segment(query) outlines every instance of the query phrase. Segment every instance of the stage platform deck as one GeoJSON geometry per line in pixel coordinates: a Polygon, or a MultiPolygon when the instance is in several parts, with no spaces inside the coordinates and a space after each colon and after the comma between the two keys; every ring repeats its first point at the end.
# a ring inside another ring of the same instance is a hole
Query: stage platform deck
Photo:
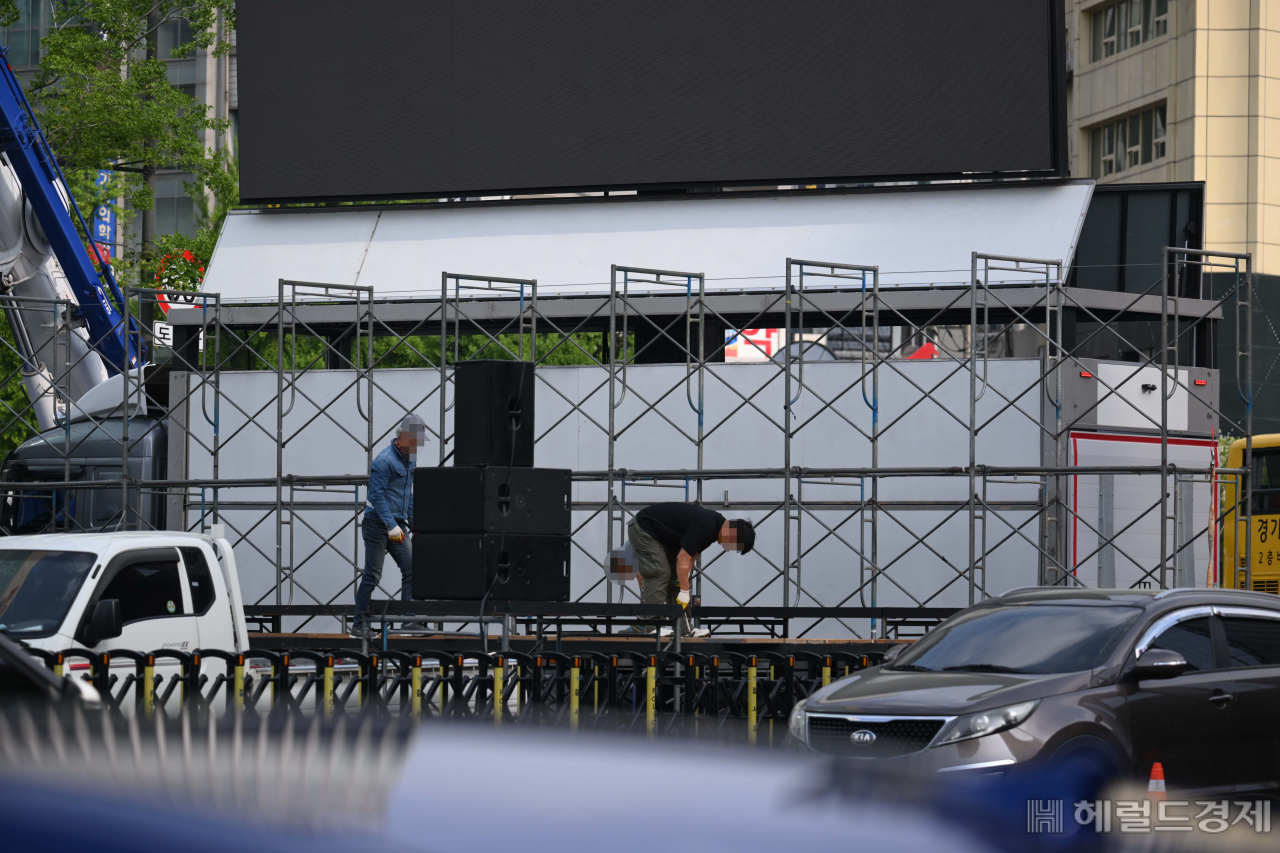
{"type": "MultiPolygon", "coordinates": [[[[882,654],[893,645],[911,641],[900,640],[776,638],[758,635],[733,635],[725,634],[700,638],[680,637],[679,650],[700,654],[717,654],[721,653],[824,654],[842,653],[859,655],[882,654]]],[[[616,634],[575,634],[513,635],[509,638],[510,650],[524,654],[547,653],[580,654],[591,651],[609,653],[645,653],[678,651],[673,637],[658,638],[652,635],[623,636],[616,634]]],[[[251,649],[274,650],[305,649],[320,651],[361,651],[361,640],[345,634],[331,633],[249,633],[251,649]]],[[[477,634],[444,633],[420,634],[393,633],[386,638],[386,648],[394,651],[435,652],[461,654],[482,652],[482,642],[477,634]]],[[[490,654],[501,652],[501,637],[490,634],[488,649],[490,654]]],[[[383,649],[381,634],[370,637],[369,651],[383,649]]]]}

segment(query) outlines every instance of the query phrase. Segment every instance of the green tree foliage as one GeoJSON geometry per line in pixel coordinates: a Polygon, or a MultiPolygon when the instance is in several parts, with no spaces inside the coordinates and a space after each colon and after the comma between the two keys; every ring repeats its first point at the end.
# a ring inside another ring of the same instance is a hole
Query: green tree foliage
{"type": "Polygon", "coordinates": [[[0,319],[0,459],[32,435],[36,424],[31,405],[22,380],[21,363],[16,351],[11,329],[7,320],[0,319]]]}
{"type": "Polygon", "coordinates": [[[217,198],[232,197],[236,188],[222,156],[203,145],[205,131],[226,132],[229,122],[208,116],[208,108],[169,83],[165,62],[146,58],[146,45],[160,26],[179,18],[189,21],[193,40],[173,50],[173,59],[203,48],[219,56],[231,49],[227,37],[234,24],[234,0],[56,0],[52,28],[43,40],[40,69],[27,84],[27,94],[77,196],[87,202],[121,196],[135,209],[150,209],[154,200],[142,177],[144,168],[180,168],[195,175],[190,191],[210,189],[217,198]],[[116,179],[107,187],[91,190],[98,170],[112,170],[116,179]],[[216,27],[220,14],[226,23],[216,27]]]}
{"type": "MultiPolygon", "coordinates": [[[[275,370],[279,359],[279,348],[276,335],[267,333],[245,335],[224,329],[219,344],[218,359],[223,370],[275,370]]],[[[375,336],[373,341],[372,364],[375,369],[440,367],[439,337],[433,336],[399,336],[375,336]]],[[[588,365],[601,360],[602,335],[598,333],[576,333],[566,336],[544,333],[537,336],[537,361],[543,365],[588,365]]],[[[512,334],[493,337],[479,334],[461,336],[456,343],[453,336],[446,337],[446,364],[475,359],[513,360],[521,355],[519,336],[512,334]]],[[[290,370],[324,369],[328,348],[322,339],[300,333],[295,336],[285,336],[283,367],[290,370]]],[[[362,341],[360,352],[352,354],[354,361],[362,367],[369,363],[367,342],[362,341]]],[[[211,369],[214,358],[213,348],[205,348],[205,369],[211,369]]],[[[531,359],[531,339],[527,334],[524,338],[523,358],[531,359]]],[[[635,349],[632,336],[628,349],[635,349]]]]}
{"type": "Polygon", "coordinates": [[[212,205],[206,205],[203,194],[196,197],[198,231],[193,235],[175,233],[158,237],[151,255],[138,258],[136,265],[140,285],[168,289],[199,291],[202,287],[204,276],[209,267],[221,228],[227,214],[239,202],[238,177],[238,158],[220,161],[219,167],[223,174],[218,178],[228,186],[214,195],[212,205]]]}
{"type": "MultiPolygon", "coordinates": [[[[217,211],[238,201],[234,167],[221,155],[203,145],[208,132],[225,133],[230,123],[209,116],[207,108],[169,83],[165,62],[147,56],[148,41],[154,42],[158,29],[179,18],[188,20],[193,40],[173,50],[175,59],[204,48],[219,56],[229,51],[229,34],[234,27],[234,0],[54,0],[51,27],[42,42],[40,67],[24,86],[66,176],[69,189],[85,213],[99,205],[115,206],[119,197],[134,209],[150,209],[155,201],[143,177],[146,169],[179,168],[195,176],[187,191],[198,198],[211,191],[217,211]],[[113,177],[103,186],[96,182],[100,170],[109,170],[113,177]]],[[[196,239],[171,237],[157,242],[158,257],[130,256],[115,262],[116,274],[152,283],[164,256],[170,255],[169,268],[188,290],[200,285],[191,276],[209,261],[215,236],[201,233],[196,239]],[[192,266],[185,258],[184,249],[200,260],[192,266]]],[[[8,323],[0,320],[0,452],[7,452],[30,436],[32,420],[8,323]]],[[[19,20],[17,0],[0,0],[0,27],[19,20]]],[[[117,209],[120,222],[130,217],[126,209],[117,209]]]]}

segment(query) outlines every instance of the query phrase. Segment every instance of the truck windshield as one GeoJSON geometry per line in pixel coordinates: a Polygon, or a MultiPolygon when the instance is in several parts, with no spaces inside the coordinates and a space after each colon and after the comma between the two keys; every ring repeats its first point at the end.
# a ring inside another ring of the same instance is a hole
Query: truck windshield
{"type": "Polygon", "coordinates": [[[1000,606],[975,608],[938,627],[889,664],[890,670],[1004,672],[1046,674],[1084,671],[1100,666],[1141,612],[1138,608],[1118,606],[1033,605],[1029,606],[1000,606]]]}
{"type": "Polygon", "coordinates": [[[94,562],[95,554],[87,552],[12,549],[0,550],[0,629],[17,638],[49,636],[58,630],[94,562]]]}

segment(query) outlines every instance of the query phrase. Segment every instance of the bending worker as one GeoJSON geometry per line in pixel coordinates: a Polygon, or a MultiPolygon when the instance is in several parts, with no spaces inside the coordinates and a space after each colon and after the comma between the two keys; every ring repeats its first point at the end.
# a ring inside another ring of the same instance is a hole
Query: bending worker
{"type": "Polygon", "coordinates": [[[427,442],[426,423],[417,414],[409,413],[402,419],[393,442],[373,459],[370,472],[366,506],[362,525],[365,559],[361,579],[355,595],[355,619],[352,632],[359,637],[364,632],[363,612],[368,609],[371,597],[381,578],[386,554],[390,552],[401,573],[400,598],[410,600],[412,577],[412,549],[409,532],[413,511],[413,472],[416,466],[416,451],[427,442]]]}
{"type": "Polygon", "coordinates": [[[628,527],[630,541],[635,554],[640,581],[642,602],[646,604],[663,604],[678,603],[686,609],[691,601],[690,580],[694,562],[704,549],[716,541],[726,550],[745,554],[751,551],[755,542],[755,531],[750,521],[743,519],[726,520],[721,514],[696,504],[674,502],[653,504],[638,512],[628,527]]]}

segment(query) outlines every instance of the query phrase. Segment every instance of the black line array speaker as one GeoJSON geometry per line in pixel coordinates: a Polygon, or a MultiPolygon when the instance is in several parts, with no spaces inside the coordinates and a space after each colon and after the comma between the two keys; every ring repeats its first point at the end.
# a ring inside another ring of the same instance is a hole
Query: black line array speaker
{"type": "Polygon", "coordinates": [[[571,471],[567,469],[511,468],[504,466],[483,467],[421,467],[414,471],[414,508],[413,529],[417,534],[473,532],[519,534],[570,535],[571,530],[571,471]]]}
{"type": "Polygon", "coordinates": [[[454,443],[454,465],[459,466],[499,466],[532,467],[534,463],[534,416],[535,380],[533,363],[521,361],[475,360],[457,363],[455,370],[454,443]]]}
{"type": "Polygon", "coordinates": [[[568,602],[570,593],[570,537],[565,535],[490,534],[479,533],[416,534],[413,544],[412,598],[463,601],[480,601],[488,593],[488,599],[549,602],[568,602]]]}

